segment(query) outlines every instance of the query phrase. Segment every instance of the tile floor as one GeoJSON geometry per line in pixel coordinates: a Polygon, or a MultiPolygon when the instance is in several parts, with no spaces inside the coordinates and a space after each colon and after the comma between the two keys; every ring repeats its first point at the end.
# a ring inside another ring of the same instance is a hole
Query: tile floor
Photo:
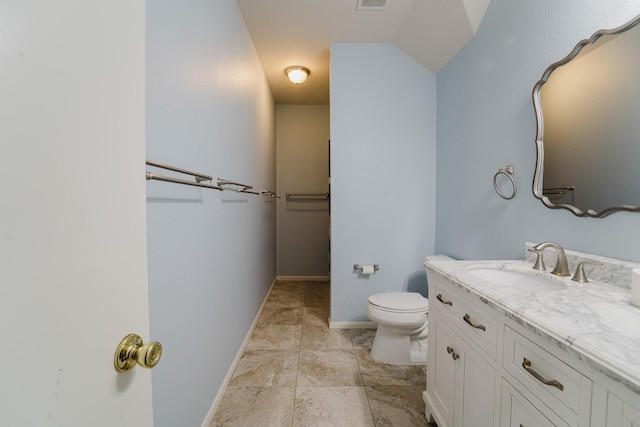
{"type": "Polygon", "coordinates": [[[372,361],[369,353],[375,330],[332,330],[328,328],[329,306],[329,284],[325,282],[279,282],[274,285],[256,326],[210,426],[297,426],[340,427],[427,426],[422,398],[426,378],[424,366],[391,366],[372,361]]]}

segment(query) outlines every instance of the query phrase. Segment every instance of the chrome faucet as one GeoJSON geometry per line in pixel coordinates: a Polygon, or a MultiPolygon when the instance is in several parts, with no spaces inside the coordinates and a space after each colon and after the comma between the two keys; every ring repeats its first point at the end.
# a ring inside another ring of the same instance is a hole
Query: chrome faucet
{"type": "Polygon", "coordinates": [[[537,245],[532,248],[532,251],[538,253],[538,259],[535,264],[533,268],[543,270],[545,269],[544,264],[542,261],[542,251],[547,248],[551,248],[555,250],[557,254],[557,261],[555,266],[551,273],[560,276],[571,276],[566,255],[563,249],[558,244],[551,242],[545,242],[537,245]]]}

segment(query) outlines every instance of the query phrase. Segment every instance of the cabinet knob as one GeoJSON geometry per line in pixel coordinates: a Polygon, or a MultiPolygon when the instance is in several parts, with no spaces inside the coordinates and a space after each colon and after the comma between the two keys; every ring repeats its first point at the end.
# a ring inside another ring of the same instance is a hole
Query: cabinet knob
{"type": "Polygon", "coordinates": [[[447,353],[451,355],[453,360],[455,360],[459,359],[459,355],[456,353],[455,352],[453,348],[449,346],[447,346],[447,353]]]}

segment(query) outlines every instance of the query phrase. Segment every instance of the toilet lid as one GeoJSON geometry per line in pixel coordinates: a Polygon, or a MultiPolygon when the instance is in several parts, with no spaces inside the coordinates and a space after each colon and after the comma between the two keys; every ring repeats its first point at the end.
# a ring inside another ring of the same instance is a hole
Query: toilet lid
{"type": "Polygon", "coordinates": [[[378,307],[384,310],[388,310],[402,312],[422,312],[428,310],[428,300],[418,293],[412,292],[387,292],[373,295],[369,297],[369,303],[378,307]]]}

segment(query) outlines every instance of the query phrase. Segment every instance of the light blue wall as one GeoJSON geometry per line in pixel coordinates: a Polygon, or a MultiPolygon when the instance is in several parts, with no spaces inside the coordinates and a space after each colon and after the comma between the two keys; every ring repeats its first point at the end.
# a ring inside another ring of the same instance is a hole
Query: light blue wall
{"type": "Polygon", "coordinates": [[[525,241],[538,242],[552,240],[567,248],[633,261],[640,261],[639,233],[640,215],[636,213],[616,213],[603,219],[578,218],[566,210],[549,210],[533,197],[531,189],[535,160],[535,120],[531,96],[532,88],[550,64],[565,57],[579,40],[590,37],[598,29],[618,27],[640,12],[637,2],[625,0],[599,1],[573,0],[551,0],[529,1],[493,0],[475,37],[438,75],[437,215],[436,252],[466,259],[523,258],[525,241]],[[494,191],[492,181],[495,171],[509,164],[514,164],[519,191],[515,198],[509,201],[501,199],[494,191]]]}
{"type": "Polygon", "coordinates": [[[331,211],[331,322],[367,321],[365,310],[368,296],[377,292],[410,290],[426,292],[426,280],[422,264],[426,255],[433,254],[435,242],[435,148],[436,92],[435,75],[393,46],[384,44],[333,44],[331,48],[331,211]],[[364,278],[353,272],[354,263],[369,265],[378,263],[381,269],[377,274],[364,278]]]}
{"type": "MultiPolygon", "coordinates": [[[[153,181],[147,184],[149,284],[151,338],[162,342],[164,350],[162,361],[152,372],[155,427],[200,426],[205,418],[235,356],[275,276],[275,205],[253,195],[243,195],[153,181]]],[[[146,69],[147,91],[147,158],[220,177],[253,185],[258,189],[275,189],[275,107],[265,78],[235,0],[229,0],[156,0],[147,2],[147,57],[146,69]]]]}

